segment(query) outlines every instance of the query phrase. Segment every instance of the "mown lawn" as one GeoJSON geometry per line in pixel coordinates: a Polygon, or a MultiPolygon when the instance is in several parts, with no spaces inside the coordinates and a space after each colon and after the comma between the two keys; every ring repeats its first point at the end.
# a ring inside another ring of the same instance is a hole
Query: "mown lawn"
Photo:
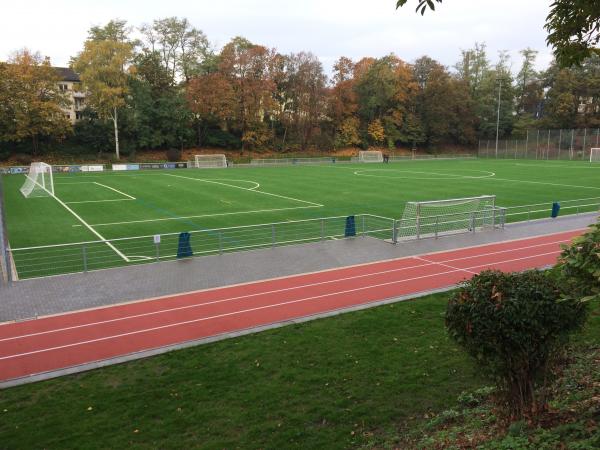
{"type": "MultiPolygon", "coordinates": [[[[396,442],[403,429],[431,412],[438,412],[455,405],[457,396],[463,391],[477,389],[485,384],[466,356],[448,340],[442,323],[447,294],[438,294],[420,299],[348,314],[184,350],[76,375],[0,391],[0,448],[16,449],[29,448],[334,448],[364,447],[396,442]]],[[[600,319],[594,316],[581,341],[600,340],[600,319]]]]}

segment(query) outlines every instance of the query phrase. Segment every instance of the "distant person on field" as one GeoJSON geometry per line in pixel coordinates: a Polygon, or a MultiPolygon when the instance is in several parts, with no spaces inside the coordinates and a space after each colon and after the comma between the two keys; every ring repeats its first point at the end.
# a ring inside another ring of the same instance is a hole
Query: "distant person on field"
{"type": "Polygon", "coordinates": [[[385,154],[383,156],[383,162],[384,164],[388,164],[389,162],[389,155],[385,154]]]}

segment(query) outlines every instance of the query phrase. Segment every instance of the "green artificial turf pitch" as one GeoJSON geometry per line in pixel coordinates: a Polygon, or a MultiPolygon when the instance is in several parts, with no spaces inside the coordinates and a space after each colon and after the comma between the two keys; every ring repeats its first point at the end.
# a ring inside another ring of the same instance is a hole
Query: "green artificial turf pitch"
{"type": "MultiPolygon", "coordinates": [[[[12,255],[21,278],[106,267],[175,256],[178,236],[164,234],[339,216],[336,232],[326,231],[327,235],[343,232],[344,216],[370,214],[396,219],[401,217],[405,201],[434,200],[496,194],[498,206],[511,206],[600,197],[600,166],[584,162],[492,160],[462,160],[408,161],[385,164],[335,164],[312,166],[244,167],[223,169],[163,170],[67,174],[54,174],[55,194],[62,203],[51,197],[25,199],[18,190],[26,178],[21,175],[4,175],[4,183],[7,227],[10,244],[13,249],[28,247],[143,236],[141,239],[117,241],[111,245],[95,244],[61,247],[48,250],[15,251],[12,255]],[[163,234],[158,256],[152,235],[163,234]]],[[[213,231],[200,235],[192,242],[195,252],[217,252],[220,247],[235,247],[239,239],[240,247],[269,244],[272,237],[268,227],[239,230],[227,236],[228,242],[217,242],[224,238],[213,231]]],[[[319,236],[319,221],[288,226],[289,240],[296,235],[319,236]]],[[[549,207],[531,217],[548,217],[549,207]]],[[[527,219],[524,215],[509,218],[515,220],[527,219]]],[[[564,213],[573,213],[576,209],[563,209],[564,213]]]]}

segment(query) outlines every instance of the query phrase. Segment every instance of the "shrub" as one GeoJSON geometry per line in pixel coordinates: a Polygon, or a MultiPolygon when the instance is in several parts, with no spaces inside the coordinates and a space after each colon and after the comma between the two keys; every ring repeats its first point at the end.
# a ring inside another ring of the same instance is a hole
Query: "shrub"
{"type": "Polygon", "coordinates": [[[166,153],[167,160],[170,162],[177,162],[181,161],[182,155],[182,151],[179,149],[173,148],[169,148],[166,153]]]}
{"type": "Polygon", "coordinates": [[[600,221],[595,224],[584,234],[574,239],[570,245],[563,245],[563,250],[560,257],[560,261],[556,268],[562,283],[566,286],[565,291],[565,295],[574,298],[580,298],[585,301],[591,300],[594,298],[600,298],[600,221]]]}
{"type": "Polygon", "coordinates": [[[587,311],[585,303],[572,299],[561,298],[560,290],[555,279],[542,272],[504,273],[497,271],[485,271],[461,285],[448,303],[446,315],[446,326],[450,336],[474,358],[483,371],[495,382],[513,417],[534,414],[546,405],[546,386],[554,362],[566,344],[571,333],[581,328],[585,321],[587,311]]]}

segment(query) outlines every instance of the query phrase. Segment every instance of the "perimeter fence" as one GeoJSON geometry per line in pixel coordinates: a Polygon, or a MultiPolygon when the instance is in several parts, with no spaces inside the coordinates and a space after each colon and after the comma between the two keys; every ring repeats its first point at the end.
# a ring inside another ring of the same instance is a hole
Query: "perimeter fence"
{"type": "MultiPolygon", "coordinates": [[[[13,261],[20,279],[94,270],[134,264],[177,259],[182,249],[181,233],[169,233],[160,235],[151,235],[43,246],[38,246],[7,249],[8,257],[13,261]]],[[[213,229],[190,231],[187,244],[195,256],[224,253],[302,243],[341,239],[352,236],[368,236],[380,239],[392,239],[394,219],[368,214],[352,216],[351,225],[348,217],[342,216],[213,229]]]]}
{"type": "Polygon", "coordinates": [[[483,158],[515,159],[554,160],[568,160],[589,161],[591,148],[600,148],[600,128],[585,128],[580,129],[538,130],[528,130],[525,136],[520,138],[499,140],[496,147],[496,140],[480,140],[478,147],[478,157],[483,158]]]}

